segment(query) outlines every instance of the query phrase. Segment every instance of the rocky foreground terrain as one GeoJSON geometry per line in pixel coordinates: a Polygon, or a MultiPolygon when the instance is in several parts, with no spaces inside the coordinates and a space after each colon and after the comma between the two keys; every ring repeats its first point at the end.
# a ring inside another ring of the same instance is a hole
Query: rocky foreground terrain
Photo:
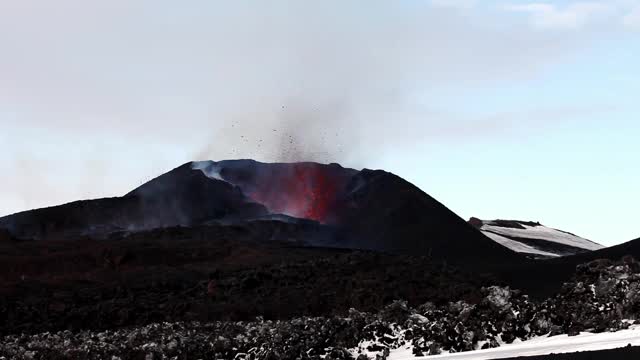
{"type": "Polygon", "coordinates": [[[599,260],[579,266],[572,281],[566,283],[560,293],[543,301],[536,301],[519,291],[507,287],[491,286],[482,288],[482,298],[476,303],[461,301],[438,304],[430,302],[411,308],[406,301],[396,300],[375,313],[352,309],[344,316],[298,317],[287,320],[268,320],[258,317],[251,321],[233,321],[157,323],[106,331],[65,331],[26,335],[6,335],[0,339],[0,355],[7,359],[269,359],[347,359],[386,358],[395,348],[411,346],[416,356],[484,349],[541,336],[552,336],[562,334],[577,335],[580,331],[601,332],[625,329],[640,320],[640,264],[631,257],[626,257],[618,262],[599,260]]]}
{"type": "Polygon", "coordinates": [[[476,302],[481,298],[480,288],[497,283],[492,277],[464,272],[444,262],[425,257],[397,255],[342,249],[306,247],[288,238],[317,236],[323,234],[296,226],[279,222],[258,222],[242,226],[210,226],[198,228],[174,228],[124,236],[104,241],[19,242],[0,246],[0,334],[51,332],[63,330],[103,330],[161,322],[198,321],[247,321],[259,316],[272,320],[289,319],[300,316],[321,316],[344,315],[351,308],[373,312],[396,299],[404,299],[414,306],[429,301],[442,305],[452,299],[476,302]],[[252,241],[256,237],[274,239],[270,241],[252,241]]]}

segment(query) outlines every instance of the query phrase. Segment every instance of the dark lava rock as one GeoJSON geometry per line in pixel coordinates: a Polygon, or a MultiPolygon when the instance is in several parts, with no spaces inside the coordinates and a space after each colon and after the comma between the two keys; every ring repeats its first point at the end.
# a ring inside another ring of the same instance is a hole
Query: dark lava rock
{"type": "Polygon", "coordinates": [[[478,229],[479,229],[483,226],[483,222],[481,219],[473,217],[471,217],[468,222],[470,225],[478,229]]]}
{"type": "Polygon", "coordinates": [[[124,326],[139,326],[154,322],[248,320],[260,315],[268,319],[288,319],[302,315],[321,316],[345,314],[352,308],[375,313],[398,298],[407,300],[388,307],[385,313],[387,319],[402,323],[411,315],[406,308],[429,301],[441,305],[455,298],[472,302],[482,297],[480,288],[496,282],[493,278],[465,272],[452,266],[445,267],[429,258],[337,249],[327,249],[304,246],[290,239],[314,236],[323,234],[299,226],[287,231],[285,240],[253,241],[254,234],[271,236],[286,223],[257,222],[241,226],[212,226],[193,228],[170,228],[126,235],[107,241],[26,242],[0,255],[0,334],[70,330],[104,330],[124,326]]]}
{"type": "MultiPolygon", "coordinates": [[[[31,335],[8,335],[0,338],[0,356],[15,359],[159,358],[176,357],[254,359],[362,359],[367,358],[386,359],[392,349],[410,346],[414,355],[433,355],[445,352],[459,352],[498,347],[500,341],[508,343],[537,336],[566,334],[573,336],[582,331],[614,331],[627,328],[629,323],[621,320],[639,317],[634,304],[617,301],[625,298],[629,288],[639,282],[633,260],[626,259],[621,262],[598,262],[579,267],[574,280],[564,286],[564,291],[542,302],[531,301],[519,291],[497,286],[484,287],[481,300],[473,304],[462,301],[441,304],[429,303],[413,308],[405,301],[395,301],[375,312],[363,312],[351,308],[347,316],[298,317],[288,320],[273,321],[262,318],[252,321],[232,321],[161,323],[102,331],[73,331],[49,332],[31,335]],[[601,280],[614,281],[614,286],[607,286],[599,293],[595,291],[596,284],[601,280]]],[[[26,302],[21,305],[26,312],[36,310],[26,302]]],[[[262,277],[254,273],[255,278],[262,277]]]]}
{"type": "Polygon", "coordinates": [[[7,243],[14,242],[15,240],[9,230],[4,228],[0,228],[0,244],[3,243],[7,243]]]}

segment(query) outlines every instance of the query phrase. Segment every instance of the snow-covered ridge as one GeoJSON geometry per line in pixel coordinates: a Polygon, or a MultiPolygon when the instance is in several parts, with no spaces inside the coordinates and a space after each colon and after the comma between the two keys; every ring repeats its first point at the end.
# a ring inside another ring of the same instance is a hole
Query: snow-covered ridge
{"type": "Polygon", "coordinates": [[[531,254],[539,256],[550,257],[559,257],[560,255],[556,253],[544,251],[528,245],[488,231],[482,231],[486,236],[500,244],[516,252],[521,253],[531,254]]]}
{"type": "Polygon", "coordinates": [[[488,237],[506,247],[516,252],[528,254],[539,257],[555,257],[571,255],[583,252],[598,250],[605,247],[592,241],[573,234],[568,232],[548,227],[539,223],[511,220],[483,220],[472,218],[469,222],[480,230],[488,237]]]}
{"type": "Polygon", "coordinates": [[[500,226],[498,222],[494,221],[489,221],[483,224],[482,231],[490,232],[509,237],[536,239],[545,240],[590,250],[597,250],[604,247],[601,245],[573,234],[541,225],[530,226],[525,223],[521,223],[522,229],[500,226]]]}

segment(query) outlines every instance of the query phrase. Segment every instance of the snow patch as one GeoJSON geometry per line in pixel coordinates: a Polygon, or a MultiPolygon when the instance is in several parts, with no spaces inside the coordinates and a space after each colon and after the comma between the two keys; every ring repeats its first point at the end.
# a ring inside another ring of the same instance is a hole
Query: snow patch
{"type": "Polygon", "coordinates": [[[519,253],[523,253],[539,255],[551,257],[559,257],[559,254],[552,253],[537,249],[531,246],[525,244],[491,232],[483,231],[484,234],[493,240],[502,245],[514,251],[519,253]]]}
{"type": "Polygon", "coordinates": [[[640,325],[634,325],[628,329],[616,332],[600,333],[591,333],[583,332],[576,336],[560,335],[552,337],[543,336],[512,344],[504,344],[497,348],[457,353],[451,353],[421,357],[415,357],[410,346],[405,346],[391,351],[388,360],[435,359],[479,360],[488,359],[499,359],[525,356],[548,355],[554,353],[570,353],[584,351],[591,351],[621,348],[629,345],[640,346],[640,325]]]}
{"type": "Polygon", "coordinates": [[[591,241],[569,233],[541,225],[537,226],[532,226],[524,224],[520,224],[524,229],[513,228],[500,226],[488,220],[481,228],[484,233],[488,232],[513,238],[534,239],[549,241],[574,247],[590,250],[598,250],[604,248],[604,246],[591,241]]]}

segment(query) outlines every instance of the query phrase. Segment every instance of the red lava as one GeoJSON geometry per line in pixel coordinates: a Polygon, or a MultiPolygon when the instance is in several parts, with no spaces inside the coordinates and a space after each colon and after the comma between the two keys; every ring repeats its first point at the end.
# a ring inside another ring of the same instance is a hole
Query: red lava
{"type": "Polygon", "coordinates": [[[292,171],[276,175],[257,184],[256,189],[249,195],[255,200],[265,205],[272,213],[281,213],[296,217],[309,219],[324,223],[331,222],[331,216],[336,204],[336,198],[340,183],[338,178],[320,167],[313,164],[294,164],[292,171]]]}

